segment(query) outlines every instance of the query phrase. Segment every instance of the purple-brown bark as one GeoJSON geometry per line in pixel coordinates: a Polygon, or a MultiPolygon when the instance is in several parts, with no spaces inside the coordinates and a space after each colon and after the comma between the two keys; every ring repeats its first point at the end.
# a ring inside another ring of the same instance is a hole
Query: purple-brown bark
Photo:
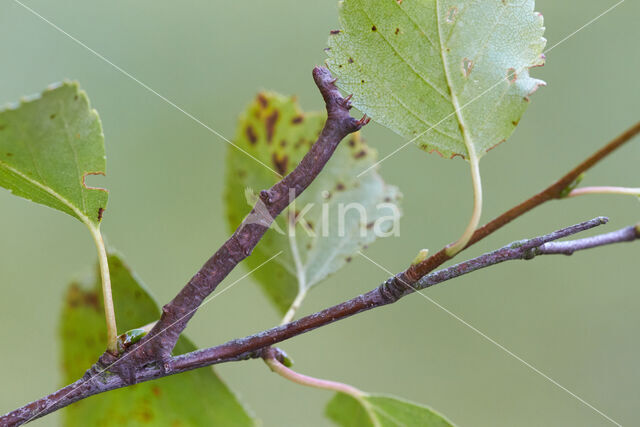
{"type": "MultiPolygon", "coordinates": [[[[296,169],[271,188],[260,193],[261,208],[267,208],[270,219],[254,209],[234,233],[191,279],[172,301],[164,306],[161,319],[146,337],[119,357],[105,353],[83,378],[51,394],[0,417],[0,427],[20,425],[55,411],[87,397],[133,384],[215,364],[261,357],[264,350],[277,343],[364,311],[392,303],[413,292],[507,260],[530,259],[538,255],[557,254],[569,255],[576,251],[614,243],[632,241],[640,238],[640,224],[609,233],[568,242],[555,242],[554,240],[606,223],[606,219],[598,218],[526,241],[520,241],[454,266],[433,272],[440,265],[450,259],[443,249],[424,261],[392,277],[373,290],[350,300],[287,324],[210,348],[171,358],[171,352],[181,333],[204,300],[233,269],[240,262],[250,254],[275,218],[314,181],[345,136],[358,130],[369,121],[366,116],[358,121],[349,115],[349,97],[343,98],[338,91],[328,70],[318,67],[313,72],[314,79],[326,103],[328,118],[318,139],[296,169]]],[[[637,123],[546,189],[511,209],[477,230],[467,247],[477,242],[523,214],[549,200],[561,198],[564,190],[580,175],[640,132],[640,123],[637,123]]]]}

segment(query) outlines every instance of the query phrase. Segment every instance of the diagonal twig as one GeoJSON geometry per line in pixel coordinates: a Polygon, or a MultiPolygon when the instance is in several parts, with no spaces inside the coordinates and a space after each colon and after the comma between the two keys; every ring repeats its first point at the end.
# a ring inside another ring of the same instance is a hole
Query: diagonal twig
{"type": "Polygon", "coordinates": [[[313,77],[325,102],[328,116],[324,126],[317,140],[294,170],[269,189],[261,191],[259,199],[250,213],[233,234],[200,269],[170,302],[163,307],[161,318],[145,338],[128,353],[127,359],[119,361],[117,356],[106,353],[101,358],[102,363],[113,366],[109,369],[131,380],[135,380],[133,373],[137,367],[152,362],[160,362],[163,370],[169,369],[170,355],[180,335],[205,298],[213,292],[221,281],[234,269],[236,265],[249,256],[275,218],[314,181],[326,164],[343,138],[349,134],[357,131],[370,121],[365,115],[360,121],[348,114],[351,107],[350,101],[341,96],[330,73],[326,68],[316,67],[313,71],[313,77]]]}
{"type": "MultiPolygon", "coordinates": [[[[585,160],[551,185],[523,202],[510,209],[483,226],[477,229],[468,243],[465,249],[483,239],[512,221],[544,203],[556,199],[564,198],[564,191],[585,172],[621,146],[635,137],[640,131],[640,121],[632,126],[585,160]]],[[[410,267],[401,275],[406,282],[413,283],[452,258],[446,254],[446,247],[417,265],[410,267]]]]}
{"type": "MultiPolygon", "coordinates": [[[[423,262],[391,278],[374,290],[342,303],[296,321],[214,347],[171,358],[170,352],[181,332],[206,296],[210,294],[238,262],[246,257],[265,232],[269,224],[261,220],[241,226],[170,303],[163,307],[162,319],[144,339],[125,354],[130,360],[118,369],[117,364],[126,358],[117,359],[108,353],[103,354],[96,367],[106,367],[120,375],[100,376],[102,383],[90,376],[47,396],[0,417],[0,426],[21,424],[33,418],[43,416],[89,396],[129,385],[134,382],[147,381],[208,365],[260,356],[261,349],[363,311],[395,302],[407,293],[407,284],[412,285],[422,279],[429,281],[442,272],[429,273],[449,259],[442,250],[423,262]],[[157,347],[145,346],[154,336],[159,338],[157,347]],[[166,329],[171,332],[166,338],[163,333],[166,329]],[[151,362],[161,361],[160,366],[151,362]]],[[[358,121],[348,116],[349,100],[341,97],[327,69],[316,68],[313,74],[327,105],[328,119],[318,140],[298,167],[304,167],[299,174],[312,174],[311,178],[297,175],[298,168],[269,190],[261,192],[261,200],[273,219],[291,200],[282,198],[282,189],[293,190],[295,196],[299,195],[320,171],[343,137],[368,123],[366,116],[358,121]]],[[[467,247],[482,239],[530,210],[550,200],[562,198],[564,191],[583,173],[640,132],[639,122],[606,145],[552,185],[501,215],[476,231],[467,247]]],[[[547,243],[537,248],[548,253],[564,253],[638,238],[640,227],[636,226],[593,238],[581,239],[570,244],[566,242],[547,243]]],[[[89,372],[97,373],[95,365],[89,372]]],[[[255,206],[250,215],[256,214],[255,206]]],[[[441,271],[449,271],[458,265],[441,271]]]]}
{"type": "MultiPolygon", "coordinates": [[[[565,254],[600,246],[640,239],[640,225],[626,227],[616,231],[576,240],[560,242],[554,241],[607,223],[607,218],[600,217],[544,235],[511,243],[501,248],[447,268],[428,274],[412,285],[406,284],[402,293],[389,292],[388,283],[398,279],[393,277],[375,289],[346,302],[286,324],[244,338],[233,340],[217,346],[173,357],[169,361],[170,370],[164,370],[154,364],[141,367],[134,372],[136,382],[144,382],[211,365],[262,357],[263,351],[272,345],[357,313],[392,303],[416,290],[423,289],[487,267],[511,260],[528,260],[540,255],[565,254]]],[[[95,365],[83,378],[45,397],[0,417],[0,426],[12,426],[21,424],[35,415],[41,417],[90,396],[131,385],[120,376],[98,372],[95,365]]]]}
{"type": "MultiPolygon", "coordinates": [[[[261,349],[353,315],[395,302],[418,289],[422,289],[501,262],[518,259],[529,259],[545,253],[536,251],[548,245],[563,244],[573,244],[576,250],[583,250],[593,246],[584,245],[583,239],[571,242],[548,243],[554,240],[604,224],[607,218],[598,217],[592,220],[562,229],[547,235],[513,243],[497,250],[430,274],[413,284],[403,282],[399,283],[399,276],[392,277],[375,289],[352,299],[295,321],[245,338],[230,341],[221,345],[175,358],[173,368],[179,370],[197,369],[203,361],[217,363],[231,357],[247,356],[261,349]]],[[[617,231],[617,240],[610,237],[599,240],[603,245],[640,239],[640,229],[637,225],[617,231]],[[633,237],[629,235],[633,230],[633,237]]],[[[593,240],[598,238],[586,238],[593,240]]]]}

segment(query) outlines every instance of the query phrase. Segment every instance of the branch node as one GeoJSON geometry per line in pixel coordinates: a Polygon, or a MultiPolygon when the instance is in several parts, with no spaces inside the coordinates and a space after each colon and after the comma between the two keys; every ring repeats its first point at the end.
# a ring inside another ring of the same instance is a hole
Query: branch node
{"type": "Polygon", "coordinates": [[[525,250],[522,254],[522,259],[526,260],[530,260],[536,257],[538,248],[532,248],[525,250]]]}
{"type": "MultiPolygon", "coordinates": [[[[391,278],[370,292],[283,326],[276,327],[251,336],[234,340],[218,346],[174,357],[170,363],[164,363],[170,356],[174,344],[193,313],[206,296],[210,294],[233,267],[232,263],[216,264],[217,256],[226,256],[227,247],[222,247],[180,292],[173,301],[163,307],[163,315],[152,331],[119,358],[106,352],[94,366],[85,373],[84,378],[95,378],[107,369],[111,372],[123,371],[119,365],[127,365],[137,370],[142,382],[214,364],[260,357],[266,347],[359,313],[394,302],[409,293],[497,263],[519,258],[516,248],[508,246],[463,263],[426,275],[449,259],[444,249],[404,272],[391,278]],[[147,342],[166,333],[151,348],[143,349],[147,342]],[[407,280],[420,278],[424,285],[417,284],[412,280],[407,285],[407,280]],[[172,311],[182,316],[176,321],[172,311]],[[168,373],[159,372],[163,367],[168,373]],[[132,356],[125,360],[124,355],[132,356]]],[[[475,231],[468,246],[484,238],[511,221],[543,203],[552,199],[581,173],[588,169],[640,132],[640,123],[638,123],[582,163],[554,184],[475,231]]],[[[99,388],[80,388],[88,382],[79,381],[0,417],[0,424],[26,421],[49,414],[74,402],[99,393],[123,387],[125,380],[119,374],[120,382],[112,378],[109,384],[99,388]]],[[[312,176],[299,174],[277,184],[285,189],[290,183],[303,191],[318,173],[343,136],[342,132],[349,124],[340,123],[322,131],[330,135],[321,136],[314,146],[329,143],[319,164],[316,156],[309,156],[307,171],[312,169],[312,176]]],[[[640,223],[620,230],[602,235],[570,242],[555,242],[556,246],[569,244],[580,250],[620,242],[640,239],[640,223]]],[[[543,236],[534,243],[539,245],[534,255],[560,253],[548,249],[548,242],[592,227],[606,222],[605,217],[565,229],[565,233],[543,236]]],[[[317,67],[314,71],[314,77],[328,105],[339,105],[331,99],[340,99],[335,86],[327,86],[320,77],[330,75],[328,70],[317,67]]],[[[275,194],[283,194],[283,200],[276,200],[278,214],[285,207],[284,192],[275,194]]],[[[257,234],[251,243],[255,245],[265,230],[251,228],[257,234]]]]}
{"type": "Polygon", "coordinates": [[[414,288],[405,282],[400,273],[399,274],[388,279],[378,287],[378,292],[384,304],[390,304],[395,302],[408,293],[413,292],[414,288]]]}
{"type": "MultiPolygon", "coordinates": [[[[136,384],[136,376],[137,366],[130,363],[123,363],[124,359],[114,356],[107,351],[99,358],[98,363],[94,366],[96,370],[89,378],[94,378],[98,375],[104,372],[110,372],[118,376],[126,386],[136,384]]],[[[86,372],[88,373],[92,370],[86,372]]]]}
{"type": "Polygon", "coordinates": [[[572,191],[577,188],[584,178],[585,174],[586,173],[581,173],[578,177],[563,189],[560,191],[557,197],[559,199],[567,198],[572,191]]]}
{"type": "Polygon", "coordinates": [[[293,360],[289,357],[285,351],[279,348],[275,347],[268,347],[259,351],[259,356],[265,360],[272,359],[276,360],[283,365],[289,368],[293,366],[293,360]]]}

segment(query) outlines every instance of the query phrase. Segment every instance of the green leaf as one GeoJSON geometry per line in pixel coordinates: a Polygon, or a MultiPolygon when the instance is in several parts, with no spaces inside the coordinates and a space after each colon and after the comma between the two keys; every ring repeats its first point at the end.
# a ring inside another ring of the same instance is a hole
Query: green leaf
{"type": "Polygon", "coordinates": [[[460,156],[470,159],[470,148],[480,157],[491,148],[507,139],[518,123],[528,104],[530,94],[545,82],[529,77],[529,68],[544,64],[543,16],[534,12],[534,0],[385,0],[344,0],[340,5],[341,31],[332,31],[329,39],[328,66],[338,79],[337,85],[347,93],[353,93],[353,104],[374,119],[430,152],[435,151],[446,157],[460,156]]]}
{"type": "Polygon", "coordinates": [[[410,426],[433,427],[453,427],[452,423],[436,412],[425,406],[394,397],[379,395],[366,395],[359,399],[338,392],[328,404],[326,410],[326,415],[339,426],[350,427],[401,427],[410,426]]]}
{"type": "Polygon", "coordinates": [[[85,92],[80,90],[76,83],[66,82],[50,88],[41,94],[0,111],[0,185],[16,195],[59,210],[77,218],[91,228],[97,228],[107,203],[107,190],[88,187],[85,182],[87,175],[105,174],[105,158],[104,141],[101,124],[96,111],[91,108],[85,92]]]}
{"type": "MultiPolygon", "coordinates": [[[[375,240],[376,233],[387,232],[393,225],[390,217],[400,215],[396,204],[400,196],[397,188],[386,185],[375,171],[357,178],[358,174],[375,164],[377,153],[365,144],[360,135],[356,133],[347,137],[338,148],[322,172],[308,189],[277,219],[275,225],[266,234],[247,261],[250,268],[255,268],[280,251],[283,253],[253,274],[267,295],[280,311],[284,312],[290,307],[297,295],[303,296],[312,287],[350,261],[356,252],[375,240]],[[289,236],[289,220],[296,216],[294,236],[289,236]],[[349,208],[349,203],[355,203],[362,207],[363,216],[353,205],[349,208]]],[[[285,175],[293,170],[316,140],[325,122],[326,113],[302,113],[294,99],[273,93],[261,93],[240,118],[234,144],[285,175]]],[[[230,229],[235,230],[258,198],[254,191],[269,188],[279,180],[277,176],[239,150],[230,149],[227,156],[226,197],[226,210],[230,229]]]]}
{"type": "MultiPolygon", "coordinates": [[[[64,426],[113,425],[131,426],[148,425],[232,425],[245,426],[255,425],[254,421],[232,393],[211,368],[204,368],[105,393],[77,402],[64,410],[64,426]]],[[[102,305],[99,274],[88,287],[76,283],[72,284],[67,294],[61,322],[63,374],[65,384],[73,382],[82,376],[104,350],[106,331],[102,314],[102,305]]],[[[114,299],[118,315],[118,324],[126,330],[136,328],[157,320],[160,314],[160,310],[146,288],[132,273],[116,254],[109,256],[114,299]]],[[[183,353],[195,350],[195,345],[183,335],[176,346],[176,353],[183,353]]]]}

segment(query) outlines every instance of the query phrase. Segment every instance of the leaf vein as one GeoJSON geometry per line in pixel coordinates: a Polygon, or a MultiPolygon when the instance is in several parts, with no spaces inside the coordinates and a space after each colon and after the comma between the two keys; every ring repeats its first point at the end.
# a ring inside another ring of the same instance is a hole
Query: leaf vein
{"type": "Polygon", "coordinates": [[[46,192],[55,198],[65,205],[74,212],[81,221],[86,225],[91,228],[92,224],[87,216],[68,200],[50,187],[35,180],[31,178],[14,168],[1,161],[0,162],[0,166],[11,172],[15,174],[26,181],[35,186],[46,192]]]}
{"type": "MultiPolygon", "coordinates": [[[[386,90],[387,94],[392,98],[403,108],[410,114],[416,118],[419,121],[430,128],[432,130],[455,141],[461,141],[462,139],[457,136],[453,136],[442,130],[438,128],[440,127],[429,122],[421,116],[416,113],[403,102],[401,100],[384,82],[378,75],[378,74],[369,70],[369,75],[374,77],[376,81],[378,88],[382,88],[386,90]]],[[[353,55],[350,51],[343,47],[343,49],[353,55]]],[[[358,67],[361,71],[363,70],[359,67],[358,67]]]]}
{"type": "MultiPolygon", "coordinates": [[[[445,101],[449,102],[450,100],[446,95],[429,80],[416,70],[414,66],[400,53],[387,37],[384,36],[381,31],[375,31],[381,38],[395,53],[413,72],[417,76],[430,87],[442,97],[445,101]]],[[[372,24],[376,24],[375,23],[365,9],[362,10],[372,24]]]]}

